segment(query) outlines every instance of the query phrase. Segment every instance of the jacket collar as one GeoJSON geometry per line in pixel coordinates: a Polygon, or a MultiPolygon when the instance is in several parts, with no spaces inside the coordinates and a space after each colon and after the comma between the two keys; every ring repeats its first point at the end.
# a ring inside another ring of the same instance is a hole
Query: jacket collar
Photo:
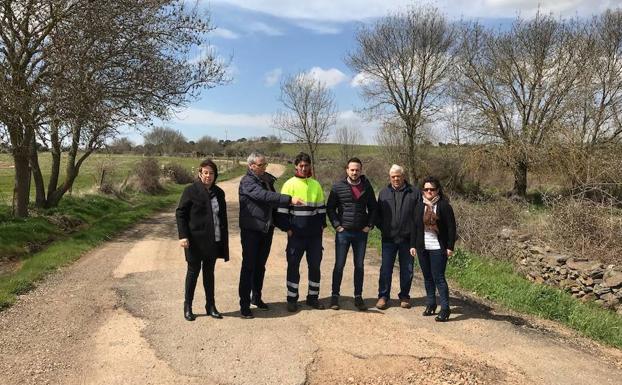
{"type": "Polygon", "coordinates": [[[391,184],[390,182],[387,186],[387,188],[391,191],[397,191],[412,192],[412,186],[406,181],[402,189],[400,190],[395,190],[391,184]]]}
{"type": "MultiPolygon", "coordinates": [[[[250,170],[250,167],[247,171],[247,175],[248,175],[257,181],[262,182],[263,182],[262,178],[258,176],[250,170]]],[[[267,172],[265,172],[264,175],[266,175],[266,179],[271,183],[273,183],[278,179],[271,174],[267,172]]]]}
{"type": "MultiPolygon", "coordinates": [[[[365,175],[361,175],[360,178],[361,183],[363,187],[366,187],[367,181],[365,175]]],[[[348,175],[341,180],[342,184],[343,183],[349,186],[350,186],[350,183],[348,181],[348,175]]]]}

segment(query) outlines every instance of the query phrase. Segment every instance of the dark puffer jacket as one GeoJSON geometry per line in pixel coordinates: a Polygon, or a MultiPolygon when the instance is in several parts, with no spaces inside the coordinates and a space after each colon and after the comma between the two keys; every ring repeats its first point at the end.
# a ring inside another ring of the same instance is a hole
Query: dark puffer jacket
{"type": "Polygon", "coordinates": [[[327,213],[334,229],[341,226],[345,229],[358,231],[367,226],[371,228],[373,227],[374,212],[377,206],[377,203],[373,188],[364,175],[360,177],[363,187],[363,192],[359,199],[355,200],[351,187],[346,178],[333,183],[327,203],[327,213]]]}
{"type": "Polygon", "coordinates": [[[274,218],[276,213],[276,209],[280,207],[288,207],[291,201],[291,197],[286,195],[275,192],[274,185],[276,178],[268,173],[264,173],[261,178],[248,169],[247,174],[241,179],[239,187],[239,202],[240,206],[239,221],[239,228],[260,231],[267,233],[274,224],[274,218]]]}

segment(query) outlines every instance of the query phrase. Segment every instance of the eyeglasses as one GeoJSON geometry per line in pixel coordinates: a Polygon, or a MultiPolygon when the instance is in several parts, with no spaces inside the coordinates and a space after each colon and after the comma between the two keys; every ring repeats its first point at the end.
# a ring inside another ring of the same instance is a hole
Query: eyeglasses
{"type": "Polygon", "coordinates": [[[267,163],[257,163],[255,164],[257,167],[261,167],[262,168],[267,166],[269,164],[267,163]]]}
{"type": "Polygon", "coordinates": [[[437,188],[423,188],[422,190],[425,192],[433,192],[437,191],[437,188]]]}

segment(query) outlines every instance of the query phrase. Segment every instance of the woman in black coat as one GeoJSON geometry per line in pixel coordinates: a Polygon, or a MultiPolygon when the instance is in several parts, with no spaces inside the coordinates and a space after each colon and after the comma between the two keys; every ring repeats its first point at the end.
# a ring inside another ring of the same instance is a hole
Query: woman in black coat
{"type": "Polygon", "coordinates": [[[176,211],[176,216],[180,246],[184,248],[187,265],[187,272],[185,282],[184,316],[186,320],[192,321],[196,318],[192,311],[192,303],[199,272],[203,269],[203,282],[206,298],[206,311],[212,318],[223,318],[216,308],[214,298],[214,270],[216,259],[221,258],[228,262],[229,256],[227,211],[224,191],[215,184],[218,174],[217,165],[210,159],[200,162],[198,180],[185,188],[176,211]]]}
{"type": "Polygon", "coordinates": [[[447,260],[453,253],[456,237],[456,224],[453,210],[448,200],[444,198],[441,185],[438,179],[432,177],[428,177],[423,180],[422,195],[422,200],[417,203],[414,210],[414,219],[411,232],[410,249],[411,255],[417,256],[424,278],[426,293],[426,306],[423,316],[429,316],[436,313],[436,291],[438,291],[441,309],[435,320],[442,322],[447,321],[450,314],[448,285],[445,276],[447,260]]]}

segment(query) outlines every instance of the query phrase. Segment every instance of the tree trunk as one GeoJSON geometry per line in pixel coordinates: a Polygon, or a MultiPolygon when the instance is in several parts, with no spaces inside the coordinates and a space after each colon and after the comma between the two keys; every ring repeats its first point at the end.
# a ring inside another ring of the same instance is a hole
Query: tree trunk
{"type": "Polygon", "coordinates": [[[22,218],[28,217],[28,208],[30,188],[30,183],[31,171],[29,165],[29,155],[27,151],[23,151],[23,149],[19,149],[20,151],[14,151],[13,155],[15,170],[15,179],[13,199],[13,214],[15,217],[22,218]]]}
{"type": "Polygon", "coordinates": [[[406,137],[407,141],[407,163],[409,182],[413,185],[417,185],[418,181],[418,176],[416,172],[416,153],[415,134],[415,130],[412,128],[408,128],[406,137]]]}
{"type": "Polygon", "coordinates": [[[517,161],[514,171],[514,186],[512,192],[513,195],[518,196],[524,198],[526,197],[527,183],[527,177],[528,169],[526,161],[517,161]]]}
{"type": "Polygon", "coordinates": [[[32,175],[33,179],[35,183],[35,188],[36,194],[35,203],[36,207],[44,207],[46,198],[45,195],[45,189],[44,182],[40,167],[38,160],[38,156],[36,142],[34,136],[31,142],[31,148],[30,163],[32,175]]]}

